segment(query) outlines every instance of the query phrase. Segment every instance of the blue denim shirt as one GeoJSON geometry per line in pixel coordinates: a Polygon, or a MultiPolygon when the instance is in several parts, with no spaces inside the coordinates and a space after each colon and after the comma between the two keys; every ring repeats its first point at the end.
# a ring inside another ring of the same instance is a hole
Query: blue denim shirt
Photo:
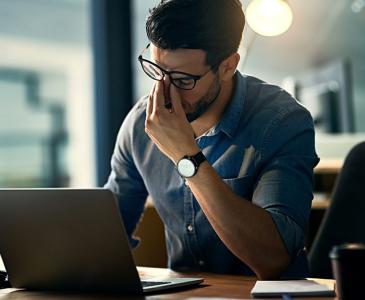
{"type": "MultiPolygon", "coordinates": [[[[304,236],[311,208],[313,177],[313,168],[319,161],[314,148],[314,133],[313,122],[309,112],[285,91],[251,76],[246,76],[237,71],[235,75],[235,87],[233,96],[219,123],[208,132],[196,139],[208,161],[226,184],[245,201],[251,201],[269,212],[292,258],[292,262],[286,273],[287,276],[307,276],[308,266],[305,254],[302,250],[304,246],[304,236]]],[[[156,209],[164,223],[168,254],[168,267],[182,271],[187,270],[198,270],[221,273],[240,274],[253,274],[253,272],[228,249],[214,231],[190,189],[179,175],[173,163],[160,152],[144,131],[146,103],[147,98],[143,97],[133,108],[124,121],[119,132],[111,164],[112,171],[106,185],[117,197],[120,210],[132,247],[136,247],[137,241],[132,236],[143,211],[147,195],[152,197],[156,209]]],[[[269,248],[266,255],[270,255],[269,248]]]]}

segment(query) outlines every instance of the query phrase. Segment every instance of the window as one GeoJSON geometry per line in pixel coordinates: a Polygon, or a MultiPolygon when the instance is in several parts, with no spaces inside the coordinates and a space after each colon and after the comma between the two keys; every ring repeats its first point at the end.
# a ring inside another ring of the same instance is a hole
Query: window
{"type": "Polygon", "coordinates": [[[89,0],[1,0],[0,5],[0,99],[0,187],[42,187],[87,186],[94,185],[95,179],[93,144],[94,137],[92,87],[92,75],[89,24],[89,0]]]}
{"type": "Polygon", "coordinates": [[[156,5],[160,1],[156,0],[133,0],[132,3],[132,18],[133,22],[132,26],[133,52],[132,50],[133,55],[132,60],[133,60],[134,80],[134,94],[136,97],[135,102],[141,97],[149,93],[151,88],[153,84],[153,80],[148,78],[148,77],[142,70],[137,58],[141,51],[145,48],[148,43],[148,39],[147,37],[145,28],[147,15],[149,10],[156,5]]]}

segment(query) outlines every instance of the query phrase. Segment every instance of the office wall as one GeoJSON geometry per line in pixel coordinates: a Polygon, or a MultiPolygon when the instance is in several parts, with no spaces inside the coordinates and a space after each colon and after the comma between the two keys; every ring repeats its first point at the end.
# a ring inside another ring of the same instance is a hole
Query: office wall
{"type": "MultiPolygon", "coordinates": [[[[296,0],[289,0],[288,2],[292,8],[294,16],[292,27],[285,33],[277,37],[265,37],[257,35],[253,37],[252,31],[247,26],[244,38],[243,45],[247,48],[252,40],[254,39],[247,56],[243,71],[279,85],[285,77],[290,76],[295,77],[328,62],[338,59],[346,59],[351,63],[353,86],[353,95],[355,118],[355,126],[358,132],[365,132],[365,42],[363,31],[365,27],[365,7],[361,5],[361,1],[324,0],[320,1],[310,0],[306,1],[296,0]]],[[[246,6],[250,1],[243,1],[246,6]]]]}

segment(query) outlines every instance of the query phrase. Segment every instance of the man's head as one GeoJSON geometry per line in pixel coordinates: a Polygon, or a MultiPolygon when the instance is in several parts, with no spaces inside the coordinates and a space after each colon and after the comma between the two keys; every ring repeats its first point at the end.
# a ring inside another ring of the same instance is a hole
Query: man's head
{"type": "Polygon", "coordinates": [[[216,71],[220,62],[237,51],[241,40],[244,25],[245,21],[241,3],[237,0],[162,0],[157,6],[150,10],[150,14],[147,19],[146,28],[148,38],[158,48],[167,50],[186,49],[198,49],[203,50],[206,54],[206,64],[216,71]]]}
{"type": "MultiPolygon", "coordinates": [[[[219,95],[222,81],[227,80],[234,75],[230,68],[235,68],[239,59],[237,52],[241,40],[245,19],[239,0],[162,0],[157,6],[150,10],[146,25],[147,36],[151,42],[151,53],[152,61],[167,71],[178,71],[202,77],[196,83],[193,89],[189,90],[178,89],[183,101],[183,106],[187,114],[194,114],[193,119],[204,113],[219,95]]],[[[164,81],[169,86],[171,76],[165,76],[164,81]]]]}

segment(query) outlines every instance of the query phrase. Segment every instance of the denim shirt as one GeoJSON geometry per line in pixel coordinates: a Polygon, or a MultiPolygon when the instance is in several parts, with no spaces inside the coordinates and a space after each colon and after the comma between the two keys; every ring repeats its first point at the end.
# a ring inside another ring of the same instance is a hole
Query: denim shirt
{"type": "MultiPolygon", "coordinates": [[[[304,236],[311,208],[313,181],[313,169],[319,160],[314,149],[314,132],[313,123],[310,113],[284,90],[253,77],[244,75],[237,71],[235,75],[235,85],[232,98],[218,124],[196,140],[204,155],[223,181],[244,201],[250,201],[266,210],[271,216],[292,260],[285,275],[299,277],[308,275],[308,264],[304,251],[304,236]]],[[[161,153],[144,131],[146,105],[147,97],[144,97],[135,105],[122,124],[111,161],[111,174],[105,186],[116,195],[121,215],[132,247],[136,246],[138,242],[132,235],[143,211],[147,195],[152,197],[156,210],[164,223],[168,256],[168,267],[181,271],[194,270],[235,274],[253,274],[249,267],[232,253],[218,237],[191,191],[177,171],[174,163],[161,153]]]]}

